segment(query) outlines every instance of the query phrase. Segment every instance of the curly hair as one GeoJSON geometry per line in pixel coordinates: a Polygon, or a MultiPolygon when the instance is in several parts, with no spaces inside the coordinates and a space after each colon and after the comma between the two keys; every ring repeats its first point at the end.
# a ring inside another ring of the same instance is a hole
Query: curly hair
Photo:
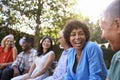
{"type": "Polygon", "coordinates": [[[90,32],[88,26],[80,21],[76,19],[74,19],[69,21],[65,24],[64,29],[64,33],[63,31],[64,37],[65,39],[67,44],[70,46],[72,46],[70,42],[70,36],[71,32],[75,29],[82,28],[83,32],[84,31],[86,38],[86,42],[89,40],[90,36],[90,32]]]}

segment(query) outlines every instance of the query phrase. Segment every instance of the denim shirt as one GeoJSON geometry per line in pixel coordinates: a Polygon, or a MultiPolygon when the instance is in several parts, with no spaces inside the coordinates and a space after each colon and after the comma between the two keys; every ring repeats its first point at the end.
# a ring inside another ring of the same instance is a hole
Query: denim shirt
{"type": "Polygon", "coordinates": [[[72,50],[68,52],[70,52],[68,58],[68,62],[67,73],[64,79],[65,80],[105,80],[107,74],[107,70],[103,59],[103,54],[101,49],[94,43],[89,41],[89,42],[86,43],[84,48],[83,48],[81,56],[77,66],[75,74],[73,71],[73,67],[75,62],[76,50],[75,48],[71,49],[72,50]]]}
{"type": "Polygon", "coordinates": [[[108,76],[109,80],[120,80],[120,75],[119,77],[120,73],[120,49],[119,51],[115,53],[112,59],[109,71],[108,72],[108,76]]]}

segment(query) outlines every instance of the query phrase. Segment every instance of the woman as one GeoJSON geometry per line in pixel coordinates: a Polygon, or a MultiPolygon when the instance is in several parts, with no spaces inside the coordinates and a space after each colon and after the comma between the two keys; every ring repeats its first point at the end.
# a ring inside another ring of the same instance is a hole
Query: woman
{"type": "Polygon", "coordinates": [[[2,74],[2,73],[5,68],[8,68],[8,65],[12,64],[12,63],[16,58],[17,54],[17,50],[14,44],[14,36],[11,34],[10,34],[6,36],[2,39],[0,49],[0,78],[2,74]]]}
{"type": "Polygon", "coordinates": [[[89,31],[88,26],[87,26],[83,23],[78,20],[73,20],[69,21],[65,26],[64,31],[64,36],[67,43],[69,45],[73,46],[73,50],[72,48],[71,50],[68,57],[68,71],[66,75],[64,80],[105,80],[107,73],[106,67],[103,60],[103,55],[101,49],[93,42],[89,41],[90,36],[90,32],[89,31]]]}
{"type": "Polygon", "coordinates": [[[40,45],[37,52],[38,53],[36,57],[35,58],[34,62],[32,64],[30,69],[28,73],[14,78],[10,80],[41,80],[47,77],[48,75],[48,70],[55,57],[55,55],[53,51],[52,41],[50,37],[44,37],[40,43],[40,45]]]}

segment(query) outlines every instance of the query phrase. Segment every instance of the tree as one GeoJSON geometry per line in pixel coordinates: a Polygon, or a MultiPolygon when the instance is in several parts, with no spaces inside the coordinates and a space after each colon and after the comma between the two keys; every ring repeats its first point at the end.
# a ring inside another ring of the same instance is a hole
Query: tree
{"type": "Polygon", "coordinates": [[[72,9],[71,6],[75,4],[75,0],[51,0],[53,1],[49,0],[9,0],[11,1],[5,0],[1,0],[1,4],[0,5],[1,5],[0,12],[1,10],[0,14],[1,12],[0,26],[12,27],[11,26],[13,27],[11,28],[20,29],[17,27],[17,28],[14,26],[12,25],[15,24],[17,26],[19,25],[20,27],[21,28],[25,26],[29,27],[30,28],[34,31],[35,31],[34,34],[34,38],[35,46],[36,48],[39,43],[39,38],[40,34],[39,36],[41,30],[40,30],[43,25],[45,26],[43,27],[48,27],[52,28],[55,27],[55,32],[59,27],[62,28],[63,26],[65,21],[69,18],[70,18],[73,13],[72,11],[71,13],[72,9]],[[25,25],[22,24],[25,23],[25,25]]]}
{"type": "Polygon", "coordinates": [[[88,25],[90,29],[91,35],[91,40],[98,43],[105,43],[106,41],[101,38],[101,33],[102,35],[101,30],[99,26],[99,21],[96,22],[98,23],[95,23],[89,22],[88,25]]]}

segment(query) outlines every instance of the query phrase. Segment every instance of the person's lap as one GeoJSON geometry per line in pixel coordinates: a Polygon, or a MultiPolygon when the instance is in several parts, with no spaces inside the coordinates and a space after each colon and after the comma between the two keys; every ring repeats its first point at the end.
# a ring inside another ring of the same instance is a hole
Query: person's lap
{"type": "Polygon", "coordinates": [[[1,80],[1,78],[3,70],[0,70],[0,80],[1,80]]]}
{"type": "Polygon", "coordinates": [[[1,77],[2,80],[10,80],[11,77],[12,79],[13,75],[13,71],[11,67],[11,65],[7,66],[2,72],[1,77]]]}
{"type": "Polygon", "coordinates": [[[10,80],[20,80],[24,77],[28,75],[27,74],[23,74],[25,75],[21,75],[13,78],[10,80]]]}

